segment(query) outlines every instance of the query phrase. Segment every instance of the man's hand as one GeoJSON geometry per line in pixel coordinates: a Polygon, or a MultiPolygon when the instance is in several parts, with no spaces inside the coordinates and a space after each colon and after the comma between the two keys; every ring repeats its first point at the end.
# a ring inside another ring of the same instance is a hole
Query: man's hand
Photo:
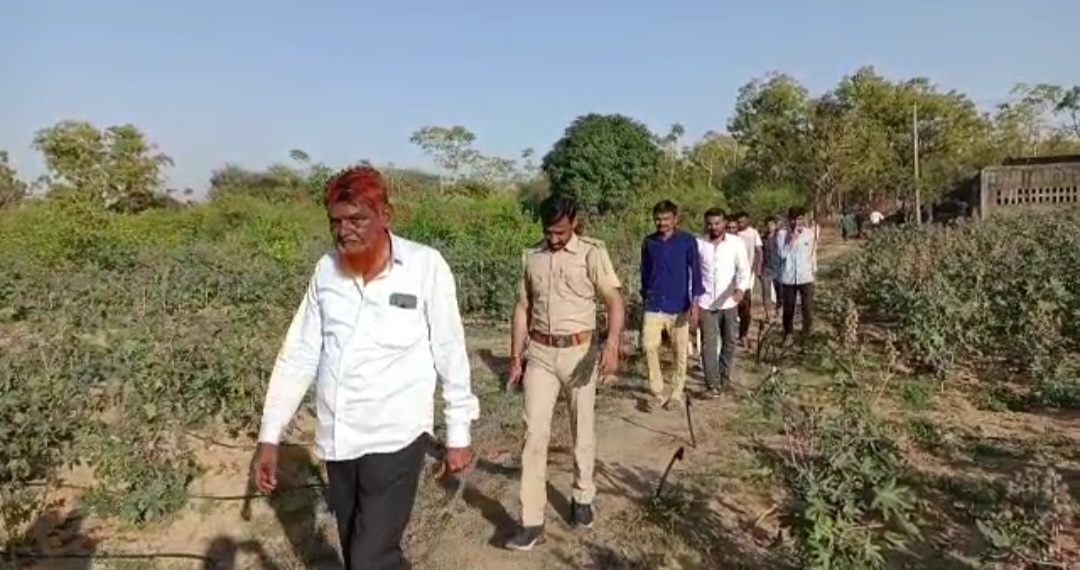
{"type": "Polygon", "coordinates": [[[455,474],[460,473],[468,469],[474,461],[475,455],[471,447],[466,447],[462,448],[447,448],[445,454],[443,474],[455,474]]]}
{"type": "Polygon", "coordinates": [[[277,483],[278,451],[278,445],[267,443],[259,443],[257,447],[252,466],[252,478],[256,486],[262,493],[269,494],[275,490],[277,483]]]}
{"type": "Polygon", "coordinates": [[[741,290],[737,289],[732,293],[732,298],[736,304],[741,303],[745,293],[741,290]]]}
{"type": "Polygon", "coordinates": [[[508,379],[508,386],[518,387],[521,385],[523,377],[523,364],[520,356],[511,356],[509,364],[508,379]]]}
{"type": "Polygon", "coordinates": [[[602,351],[599,366],[599,375],[604,378],[614,375],[618,371],[620,356],[618,341],[609,338],[602,351]]]}
{"type": "Polygon", "coordinates": [[[698,326],[698,322],[700,317],[700,308],[696,303],[692,303],[689,310],[687,315],[689,330],[692,332],[696,331],[698,326]]]}

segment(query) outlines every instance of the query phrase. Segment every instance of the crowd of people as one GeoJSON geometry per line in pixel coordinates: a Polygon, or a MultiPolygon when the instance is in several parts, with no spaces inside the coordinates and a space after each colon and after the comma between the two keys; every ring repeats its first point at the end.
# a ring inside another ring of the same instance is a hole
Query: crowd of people
{"type": "Polygon", "coordinates": [[[775,216],[765,219],[762,232],[755,227],[746,211],[730,215],[717,207],[704,212],[702,234],[697,236],[678,228],[679,208],[666,199],[652,208],[656,231],[644,238],[641,249],[640,273],[643,308],[642,345],[646,357],[650,398],[646,409],[680,407],[683,403],[689,355],[698,353],[704,374],[706,398],[720,397],[731,382],[738,348],[750,348],[754,298],[761,297],[764,320],[781,319],[784,345],[793,343],[795,308],[801,308],[802,325],[797,338],[802,347],[812,328],[818,230],[801,207],[790,208],[783,224],[775,216]],[[660,349],[665,335],[670,339],[676,356],[669,389],[665,385],[661,368],[660,349]]]}
{"type": "MultiPolygon", "coordinates": [[[[326,184],[324,200],[335,247],[318,261],[279,352],[269,382],[251,477],[264,494],[276,490],[279,442],[313,382],[316,398],[315,452],[326,464],[329,506],[336,518],[346,570],[398,570],[409,568],[402,546],[434,427],[435,390],[441,384],[446,428],[441,471],[457,475],[475,464],[470,428],[482,413],[471,383],[470,365],[452,270],[437,249],[395,235],[390,228],[393,213],[382,174],[367,165],[336,173],[326,184]]],[[[574,465],[570,523],[582,529],[594,526],[597,382],[618,372],[625,316],[622,286],[603,242],[578,234],[578,203],[568,196],[552,196],[539,209],[545,237],[524,252],[510,337],[509,384],[522,387],[526,433],[521,456],[520,523],[502,544],[510,550],[527,551],[543,541],[548,494],[547,463],[554,408],[562,394],[569,409],[574,465]],[[597,331],[597,301],[606,308],[607,334],[597,331]]],[[[807,225],[805,211],[792,207],[784,224],[768,219],[761,234],[743,212],[730,216],[715,208],[704,213],[704,235],[696,236],[678,229],[679,207],[665,200],[653,209],[657,231],[643,240],[641,266],[644,330],[652,405],[668,407],[684,398],[691,329],[699,330],[707,397],[719,397],[732,380],[737,345],[748,346],[755,282],[760,289],[767,317],[781,315],[785,337],[792,336],[796,301],[802,304],[803,338],[811,331],[817,232],[807,225]],[[675,342],[677,358],[671,390],[665,390],[657,351],[665,332],[675,342]]]]}

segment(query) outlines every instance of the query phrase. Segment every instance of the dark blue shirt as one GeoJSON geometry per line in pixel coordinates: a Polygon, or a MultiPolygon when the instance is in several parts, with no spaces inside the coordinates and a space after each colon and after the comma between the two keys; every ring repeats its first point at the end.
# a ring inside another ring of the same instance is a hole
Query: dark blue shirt
{"type": "Polygon", "coordinates": [[[697,239],[689,233],[677,230],[667,240],[663,239],[658,232],[650,235],[643,240],[641,251],[641,295],[644,301],[644,311],[670,314],[681,314],[690,308],[692,301],[691,295],[696,298],[704,293],[697,249],[697,239]]]}

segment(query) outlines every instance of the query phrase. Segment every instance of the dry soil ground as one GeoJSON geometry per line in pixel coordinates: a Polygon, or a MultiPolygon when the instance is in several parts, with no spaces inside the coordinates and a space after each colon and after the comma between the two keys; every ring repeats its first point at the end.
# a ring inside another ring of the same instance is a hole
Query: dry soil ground
{"type": "MultiPolygon", "coordinates": [[[[760,568],[768,558],[777,523],[769,515],[776,494],[737,437],[747,404],[743,396],[696,402],[692,409],[698,446],[692,448],[686,417],[682,410],[645,413],[637,409],[635,388],[641,384],[641,364],[630,359],[618,383],[602,392],[598,424],[597,525],[590,531],[574,532],[564,523],[573,468],[564,413],[557,422],[550,455],[548,543],[531,553],[509,553],[494,545],[513,524],[517,507],[515,458],[522,442],[520,395],[502,391],[507,342],[505,330],[473,329],[469,335],[476,389],[484,401],[484,416],[474,430],[475,445],[483,461],[469,476],[459,508],[446,512],[450,492],[426,476],[408,538],[408,550],[417,569],[550,570],[561,568],[633,569],[642,568],[760,568]],[[682,446],[686,457],[673,469],[672,485],[704,481],[704,489],[681,499],[645,507],[673,453],[682,446]]],[[[78,493],[69,489],[58,495],[58,511],[39,521],[38,546],[54,552],[96,553],[97,559],[44,560],[29,568],[64,570],[177,570],[185,568],[290,570],[336,568],[336,532],[320,491],[321,472],[305,443],[310,420],[300,420],[290,439],[298,444],[286,448],[282,493],[269,499],[252,497],[247,475],[253,443],[198,436],[205,445],[199,460],[211,469],[193,485],[191,506],[171,521],[150,528],[130,529],[96,519],[76,519],[66,513],[78,493]],[[186,555],[190,558],[125,559],[112,556],[125,553],[186,555]]],[[[978,411],[962,400],[933,406],[926,397],[901,393],[897,414],[905,413],[903,401],[926,424],[955,438],[973,437],[981,442],[1055,439],[1063,449],[1073,449],[1067,473],[1080,474],[1075,450],[1080,448],[1080,419],[978,411]]],[[[974,477],[988,465],[974,455],[975,461],[965,468],[925,461],[927,469],[947,476],[974,477]]],[[[739,381],[742,393],[765,375],[745,352],[739,381]]],[[[822,263],[846,249],[834,242],[823,249],[822,263]]],[[[75,471],[65,478],[75,486],[88,480],[75,471]]],[[[954,529],[955,542],[963,542],[966,529],[954,529]]],[[[700,374],[694,373],[690,385],[696,387],[700,374]]]]}

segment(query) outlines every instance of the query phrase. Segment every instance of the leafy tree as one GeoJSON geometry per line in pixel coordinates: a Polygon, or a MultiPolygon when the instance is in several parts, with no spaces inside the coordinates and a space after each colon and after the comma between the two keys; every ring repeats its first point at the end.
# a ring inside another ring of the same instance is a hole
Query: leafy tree
{"type": "Polygon", "coordinates": [[[702,186],[718,190],[722,189],[726,177],[735,169],[742,159],[743,150],[731,136],[709,131],[700,140],[682,150],[683,161],[686,162],[685,171],[687,175],[687,180],[691,186],[702,186]]]}
{"type": "MultiPolygon", "coordinates": [[[[438,166],[449,173],[442,185],[444,188],[465,182],[469,182],[468,186],[474,189],[481,186],[493,189],[507,186],[520,177],[518,164],[515,159],[495,156],[487,156],[473,147],[477,139],[476,134],[461,125],[452,127],[426,126],[414,132],[410,138],[410,142],[416,145],[433,158],[438,166]]],[[[527,159],[532,156],[523,154],[522,158],[527,159]]]]}
{"type": "Polygon", "coordinates": [[[588,114],[575,119],[549,153],[543,158],[542,169],[549,177],[552,194],[567,194],[576,197],[585,210],[594,214],[602,214],[623,209],[631,202],[633,194],[655,181],[663,156],[652,133],[641,123],[622,115],[588,114]]]}
{"type": "Polygon", "coordinates": [[[1050,111],[1058,91],[1044,90],[1021,101],[1022,105],[999,115],[1012,123],[997,129],[994,117],[983,115],[966,95],[955,91],[941,91],[924,77],[892,82],[867,66],[844,78],[833,90],[815,97],[790,76],[775,72],[750,82],[741,89],[729,129],[746,154],[744,180],[757,180],[767,185],[788,185],[803,193],[817,209],[834,211],[850,203],[910,200],[913,196],[916,129],[919,143],[920,186],[927,201],[973,175],[978,169],[1001,158],[995,150],[1003,145],[1018,150],[1039,138],[1036,118],[1050,111]]]}
{"type": "Polygon", "coordinates": [[[472,146],[476,140],[476,135],[464,126],[457,125],[452,127],[426,126],[421,128],[413,133],[409,140],[434,159],[437,165],[449,173],[449,181],[454,182],[463,176],[466,170],[475,163],[479,154],[472,146]]]}
{"type": "Polygon", "coordinates": [[[808,135],[812,101],[807,90],[788,74],[769,73],[765,77],[753,80],[740,88],[734,113],[728,125],[728,130],[737,142],[745,148],[747,164],[768,182],[783,183],[799,181],[798,169],[806,160],[805,140],[808,135]]]}
{"type": "Polygon", "coordinates": [[[685,134],[685,127],[679,123],[675,123],[670,126],[667,134],[659,138],[658,142],[663,152],[663,159],[661,167],[666,186],[670,191],[676,187],[679,175],[686,165],[683,157],[681,143],[682,138],[685,134]]]}
{"type": "Polygon", "coordinates": [[[28,194],[28,185],[18,177],[17,173],[14,168],[10,165],[9,156],[7,151],[0,151],[0,208],[12,205],[22,200],[28,194]]]}
{"type": "Polygon", "coordinates": [[[137,211],[150,207],[161,197],[165,169],[173,164],[172,158],[160,153],[134,125],[119,125],[100,130],[88,122],[64,121],[38,131],[33,142],[33,147],[44,155],[51,196],[72,198],[92,202],[114,210],[137,211]]]}

